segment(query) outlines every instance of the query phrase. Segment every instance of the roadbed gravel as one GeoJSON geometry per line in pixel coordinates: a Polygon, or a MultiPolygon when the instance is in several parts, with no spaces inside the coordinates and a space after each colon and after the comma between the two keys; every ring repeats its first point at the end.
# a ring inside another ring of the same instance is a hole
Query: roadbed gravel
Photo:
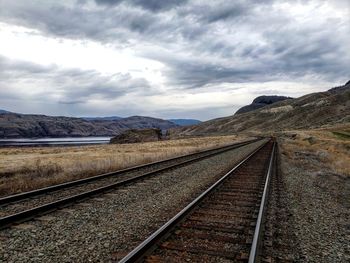
{"type": "Polygon", "coordinates": [[[302,262],[299,254],[300,250],[299,244],[295,232],[295,228],[296,226],[286,191],[285,175],[281,170],[281,164],[279,151],[279,147],[277,147],[277,153],[276,168],[272,174],[270,183],[266,209],[265,212],[265,222],[264,226],[261,258],[262,262],[268,262],[272,263],[277,262],[302,262]]]}
{"type": "Polygon", "coordinates": [[[229,170],[240,160],[255,148],[263,142],[258,142],[226,152],[217,156],[211,157],[139,182],[120,188],[66,208],[41,217],[35,220],[29,221],[0,232],[0,261],[9,262],[115,262],[119,260],[148,236],[173,216],[205,189],[229,170]]]}
{"type": "Polygon", "coordinates": [[[349,222],[350,214],[350,204],[349,200],[350,192],[350,178],[342,174],[333,172],[322,160],[322,152],[302,151],[295,147],[291,153],[284,150],[284,146],[288,141],[281,140],[281,168],[286,191],[285,195],[286,205],[290,208],[290,213],[294,223],[293,230],[298,241],[298,249],[297,262],[333,263],[338,262],[350,262],[350,226],[349,222]]]}

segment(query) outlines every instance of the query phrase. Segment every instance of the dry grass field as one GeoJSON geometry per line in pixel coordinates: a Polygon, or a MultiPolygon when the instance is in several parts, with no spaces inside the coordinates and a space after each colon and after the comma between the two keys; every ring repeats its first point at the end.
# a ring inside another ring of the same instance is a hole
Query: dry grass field
{"type": "Polygon", "coordinates": [[[286,187],[286,196],[294,222],[293,227],[299,243],[298,252],[303,262],[349,262],[348,244],[350,243],[350,236],[345,234],[349,226],[350,207],[349,203],[350,189],[350,124],[326,129],[321,129],[310,131],[294,131],[282,133],[279,138],[280,144],[281,164],[283,180],[286,187]]]}
{"type": "Polygon", "coordinates": [[[137,165],[177,156],[196,152],[207,149],[225,145],[247,139],[245,137],[229,136],[217,136],[215,137],[207,137],[173,140],[146,143],[128,144],[120,144],[76,147],[40,147],[6,148],[0,148],[0,190],[1,196],[17,193],[55,184],[117,170],[137,165]]]}
{"type": "Polygon", "coordinates": [[[317,166],[321,166],[328,171],[338,174],[342,176],[350,177],[350,126],[341,126],[331,129],[323,129],[307,131],[294,131],[282,134],[282,142],[281,146],[283,150],[283,154],[290,159],[297,162],[301,160],[310,160],[309,166],[310,164],[312,167],[312,160],[318,160],[314,162],[314,169],[318,170],[317,166]]]}
{"type": "Polygon", "coordinates": [[[327,167],[327,170],[346,176],[350,176],[350,138],[345,135],[347,131],[314,130],[316,131],[302,131],[291,134],[296,135],[294,139],[289,138],[289,139],[284,138],[282,146],[283,152],[286,156],[295,160],[302,159],[303,155],[312,159],[316,159],[322,163],[322,167],[327,167]]]}

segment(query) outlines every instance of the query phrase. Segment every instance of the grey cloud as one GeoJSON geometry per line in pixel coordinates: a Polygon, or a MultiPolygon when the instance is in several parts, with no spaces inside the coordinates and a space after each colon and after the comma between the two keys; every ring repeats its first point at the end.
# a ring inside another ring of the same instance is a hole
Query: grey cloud
{"type": "MultiPolygon", "coordinates": [[[[262,14],[260,8],[252,8],[251,13],[244,12],[236,22],[233,26],[239,30],[241,26],[253,26],[252,31],[243,31],[239,34],[242,38],[252,33],[258,36],[256,41],[243,41],[234,37],[229,42],[230,34],[229,30],[223,31],[228,34],[216,35],[215,26],[208,24],[208,30],[201,34],[199,39],[191,39],[196,41],[191,41],[191,48],[185,49],[187,56],[180,56],[175,53],[167,52],[161,55],[161,51],[143,53],[146,57],[156,59],[167,65],[166,75],[170,85],[176,85],[191,89],[224,82],[230,83],[251,82],[262,82],[274,80],[294,81],[308,75],[331,82],[337,82],[347,77],[350,67],[350,53],[345,46],[350,40],[349,35],[344,32],[350,31],[350,23],[345,24],[341,19],[319,25],[310,23],[301,25],[296,22],[293,17],[282,16],[278,13],[262,14]]],[[[226,22],[225,29],[229,28],[231,22],[226,22]]],[[[212,21],[208,15],[208,22],[212,21]]],[[[252,6],[258,4],[251,2],[252,6]]],[[[264,5],[268,4],[267,0],[264,5]]]]}
{"type": "Polygon", "coordinates": [[[56,66],[53,65],[49,66],[45,66],[25,61],[20,62],[18,61],[9,59],[1,55],[0,56],[0,76],[3,74],[15,71],[15,72],[19,73],[21,72],[33,74],[39,74],[46,73],[52,71],[56,69],[56,66]]]}
{"type": "MultiPolygon", "coordinates": [[[[339,42],[343,41],[335,36],[328,38],[333,34],[327,30],[323,33],[315,34],[311,32],[298,32],[294,30],[290,31],[286,29],[272,36],[265,36],[268,44],[264,46],[244,45],[239,44],[235,46],[226,45],[219,42],[214,45],[207,45],[207,50],[200,45],[194,47],[201,52],[182,57],[175,54],[166,53],[163,56],[160,51],[143,54],[147,57],[158,60],[167,65],[167,69],[164,73],[169,81],[169,85],[174,85],[190,89],[203,87],[209,85],[224,83],[259,82],[263,82],[277,80],[293,81],[293,79],[301,78],[307,75],[314,76],[319,76],[319,78],[330,82],[334,82],[344,78],[348,73],[350,67],[349,54],[346,49],[339,48],[339,42]],[[303,33],[309,35],[307,43],[302,37],[303,33]],[[232,62],[226,58],[232,58],[232,62]]],[[[202,39],[203,43],[207,40],[202,39]]]]}
{"type": "MultiPolygon", "coordinates": [[[[64,104],[71,104],[84,103],[92,99],[112,100],[130,93],[152,92],[150,86],[147,81],[141,78],[134,78],[129,74],[117,74],[104,76],[100,73],[93,70],[67,69],[60,68],[54,65],[50,66],[42,66],[37,64],[13,60],[0,56],[0,83],[1,87],[11,87],[12,84],[16,84],[19,80],[24,83],[36,83],[37,88],[43,88],[50,87],[50,93],[44,95],[40,90],[40,94],[64,104]]],[[[21,98],[22,94],[16,94],[21,98]]],[[[14,93],[8,89],[9,93],[14,93]]],[[[33,91],[27,91],[30,93],[33,91]]]]}
{"type": "Polygon", "coordinates": [[[211,2],[202,2],[198,4],[190,5],[183,7],[180,11],[180,15],[192,16],[197,17],[195,18],[203,23],[204,22],[211,23],[232,18],[236,18],[241,16],[250,10],[247,5],[248,1],[244,4],[240,2],[236,2],[220,1],[219,3],[211,2]]]}
{"type": "MultiPolygon", "coordinates": [[[[331,82],[347,75],[350,67],[350,55],[348,51],[341,43],[345,43],[349,41],[346,36],[343,36],[334,29],[334,25],[326,25],[316,31],[315,28],[295,29],[284,28],[282,31],[276,33],[272,31],[267,32],[263,35],[269,42],[269,46],[266,50],[266,54],[270,53],[272,64],[267,68],[272,72],[277,72],[292,76],[301,76],[308,73],[313,74],[318,74],[331,82]]],[[[266,60],[266,63],[270,61],[266,60]]]]}
{"type": "Polygon", "coordinates": [[[75,82],[72,86],[68,84],[68,85],[63,88],[64,89],[63,93],[65,98],[67,98],[69,102],[71,100],[68,98],[81,98],[86,100],[91,99],[95,99],[112,100],[125,95],[129,93],[135,92],[139,92],[143,89],[150,89],[149,84],[143,79],[134,79],[128,74],[116,74],[112,76],[100,76],[97,72],[89,73],[82,72],[78,79],[81,86],[77,86],[75,82]]]}
{"type": "Polygon", "coordinates": [[[119,4],[123,1],[125,0],[95,0],[96,3],[102,5],[115,5],[119,4]]]}
{"type": "Polygon", "coordinates": [[[215,22],[221,20],[223,20],[234,17],[237,17],[241,15],[246,12],[246,8],[243,6],[220,6],[220,9],[217,9],[210,13],[209,12],[208,16],[204,18],[206,18],[208,22],[215,22]]]}
{"type": "Polygon", "coordinates": [[[37,4],[36,2],[16,2],[4,0],[6,8],[0,8],[0,20],[7,22],[30,27],[38,29],[46,34],[62,37],[66,37],[74,39],[79,39],[83,38],[97,40],[103,42],[116,42],[115,40],[122,42],[127,42],[130,38],[133,32],[137,34],[144,32],[157,21],[156,16],[146,10],[129,8],[126,6],[104,9],[85,9],[82,5],[78,5],[74,8],[56,3],[49,3],[46,5],[37,4]]]}
{"type": "Polygon", "coordinates": [[[72,101],[58,101],[59,104],[69,105],[82,104],[85,102],[82,100],[74,100],[72,101]]]}
{"type": "Polygon", "coordinates": [[[136,0],[127,0],[129,1],[123,0],[96,0],[94,1],[98,4],[107,5],[117,5],[121,3],[122,2],[130,3],[134,5],[142,7],[142,8],[150,10],[154,12],[162,10],[166,10],[183,4],[187,2],[187,0],[136,0]]]}
{"type": "Polygon", "coordinates": [[[169,61],[168,59],[167,63],[170,69],[165,74],[169,80],[169,84],[184,87],[187,89],[191,89],[200,88],[209,85],[224,83],[235,83],[248,82],[254,79],[260,78],[261,81],[271,80],[272,77],[263,76],[262,69],[255,67],[246,68],[228,67],[202,62],[201,60],[187,61],[183,60],[177,61],[169,61]]]}
{"type": "MultiPolygon", "coordinates": [[[[236,22],[242,21],[245,17],[251,15],[255,8],[259,9],[275,1],[271,0],[240,0],[234,1],[218,0],[215,1],[194,1],[194,3],[182,6],[179,10],[179,14],[183,16],[190,16],[194,17],[202,23],[213,23],[221,21],[222,22],[229,20],[234,20],[236,22]]],[[[235,26],[229,21],[228,26],[235,26]]]]}
{"type": "Polygon", "coordinates": [[[53,2],[49,2],[45,5],[35,2],[15,2],[8,0],[3,0],[5,8],[0,9],[0,20],[39,29],[47,34],[51,34],[55,36],[73,38],[73,39],[86,38],[106,42],[118,43],[132,40],[149,42],[168,42],[170,38],[173,43],[182,39],[192,40],[206,33],[211,29],[204,24],[226,19],[230,17],[239,17],[249,9],[242,4],[232,3],[226,3],[221,1],[217,4],[195,4],[185,1],[147,1],[135,0],[131,2],[135,4],[130,6],[130,1],[113,1],[101,0],[98,2],[113,4],[107,8],[84,8],[84,5],[80,3],[73,8],[62,3],[53,2]],[[179,9],[169,13],[165,12],[154,13],[152,10],[156,9],[159,4],[160,11],[167,11],[162,8],[178,5],[179,9]],[[135,5],[143,7],[134,9],[135,5]]]}
{"type": "Polygon", "coordinates": [[[76,39],[85,38],[101,41],[102,43],[109,42],[116,44],[142,41],[146,42],[166,44],[170,41],[176,43],[183,40],[190,41],[195,40],[200,41],[201,36],[205,34],[211,34],[211,30],[216,28],[210,28],[210,23],[226,19],[230,17],[240,17],[249,10],[250,1],[245,5],[241,3],[228,3],[224,1],[214,2],[214,4],[198,3],[193,3],[186,1],[149,1],[133,0],[134,5],[130,5],[130,1],[116,1],[100,0],[99,3],[108,4],[115,4],[105,8],[84,8],[84,4],[79,4],[73,7],[64,4],[50,1],[44,5],[37,2],[16,2],[9,0],[3,0],[3,5],[7,7],[0,10],[0,19],[8,22],[35,28],[51,35],[76,39]],[[178,5],[179,9],[168,12],[153,13],[151,9],[156,9],[157,4],[163,7],[167,7],[178,5]],[[135,4],[143,8],[134,8],[135,4]]]}

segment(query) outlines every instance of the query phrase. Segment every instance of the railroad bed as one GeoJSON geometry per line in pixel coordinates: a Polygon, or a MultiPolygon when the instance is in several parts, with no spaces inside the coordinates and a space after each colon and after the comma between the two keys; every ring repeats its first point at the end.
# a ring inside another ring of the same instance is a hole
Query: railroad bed
{"type": "Polygon", "coordinates": [[[0,203],[1,207],[0,214],[0,228],[5,228],[15,223],[22,222],[37,216],[54,210],[93,196],[111,191],[117,187],[130,184],[148,177],[195,162],[238,148],[257,141],[258,140],[252,140],[195,153],[140,166],[135,167],[119,171],[101,175],[90,178],[74,181],[33,191],[2,198],[0,198],[0,203]]]}
{"type": "Polygon", "coordinates": [[[234,168],[198,197],[190,204],[155,232],[147,239],[120,261],[121,262],[211,262],[255,262],[257,255],[258,244],[270,176],[274,168],[274,157],[275,143],[270,141],[264,145],[234,168]]]}

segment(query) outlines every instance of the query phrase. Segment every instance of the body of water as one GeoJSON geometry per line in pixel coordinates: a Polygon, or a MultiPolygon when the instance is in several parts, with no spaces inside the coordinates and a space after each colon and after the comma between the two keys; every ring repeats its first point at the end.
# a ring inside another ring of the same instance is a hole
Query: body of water
{"type": "Polygon", "coordinates": [[[0,139],[0,146],[55,146],[64,146],[81,145],[104,144],[108,144],[111,137],[68,137],[66,138],[46,138],[30,139],[26,138],[10,139],[0,139]]]}

